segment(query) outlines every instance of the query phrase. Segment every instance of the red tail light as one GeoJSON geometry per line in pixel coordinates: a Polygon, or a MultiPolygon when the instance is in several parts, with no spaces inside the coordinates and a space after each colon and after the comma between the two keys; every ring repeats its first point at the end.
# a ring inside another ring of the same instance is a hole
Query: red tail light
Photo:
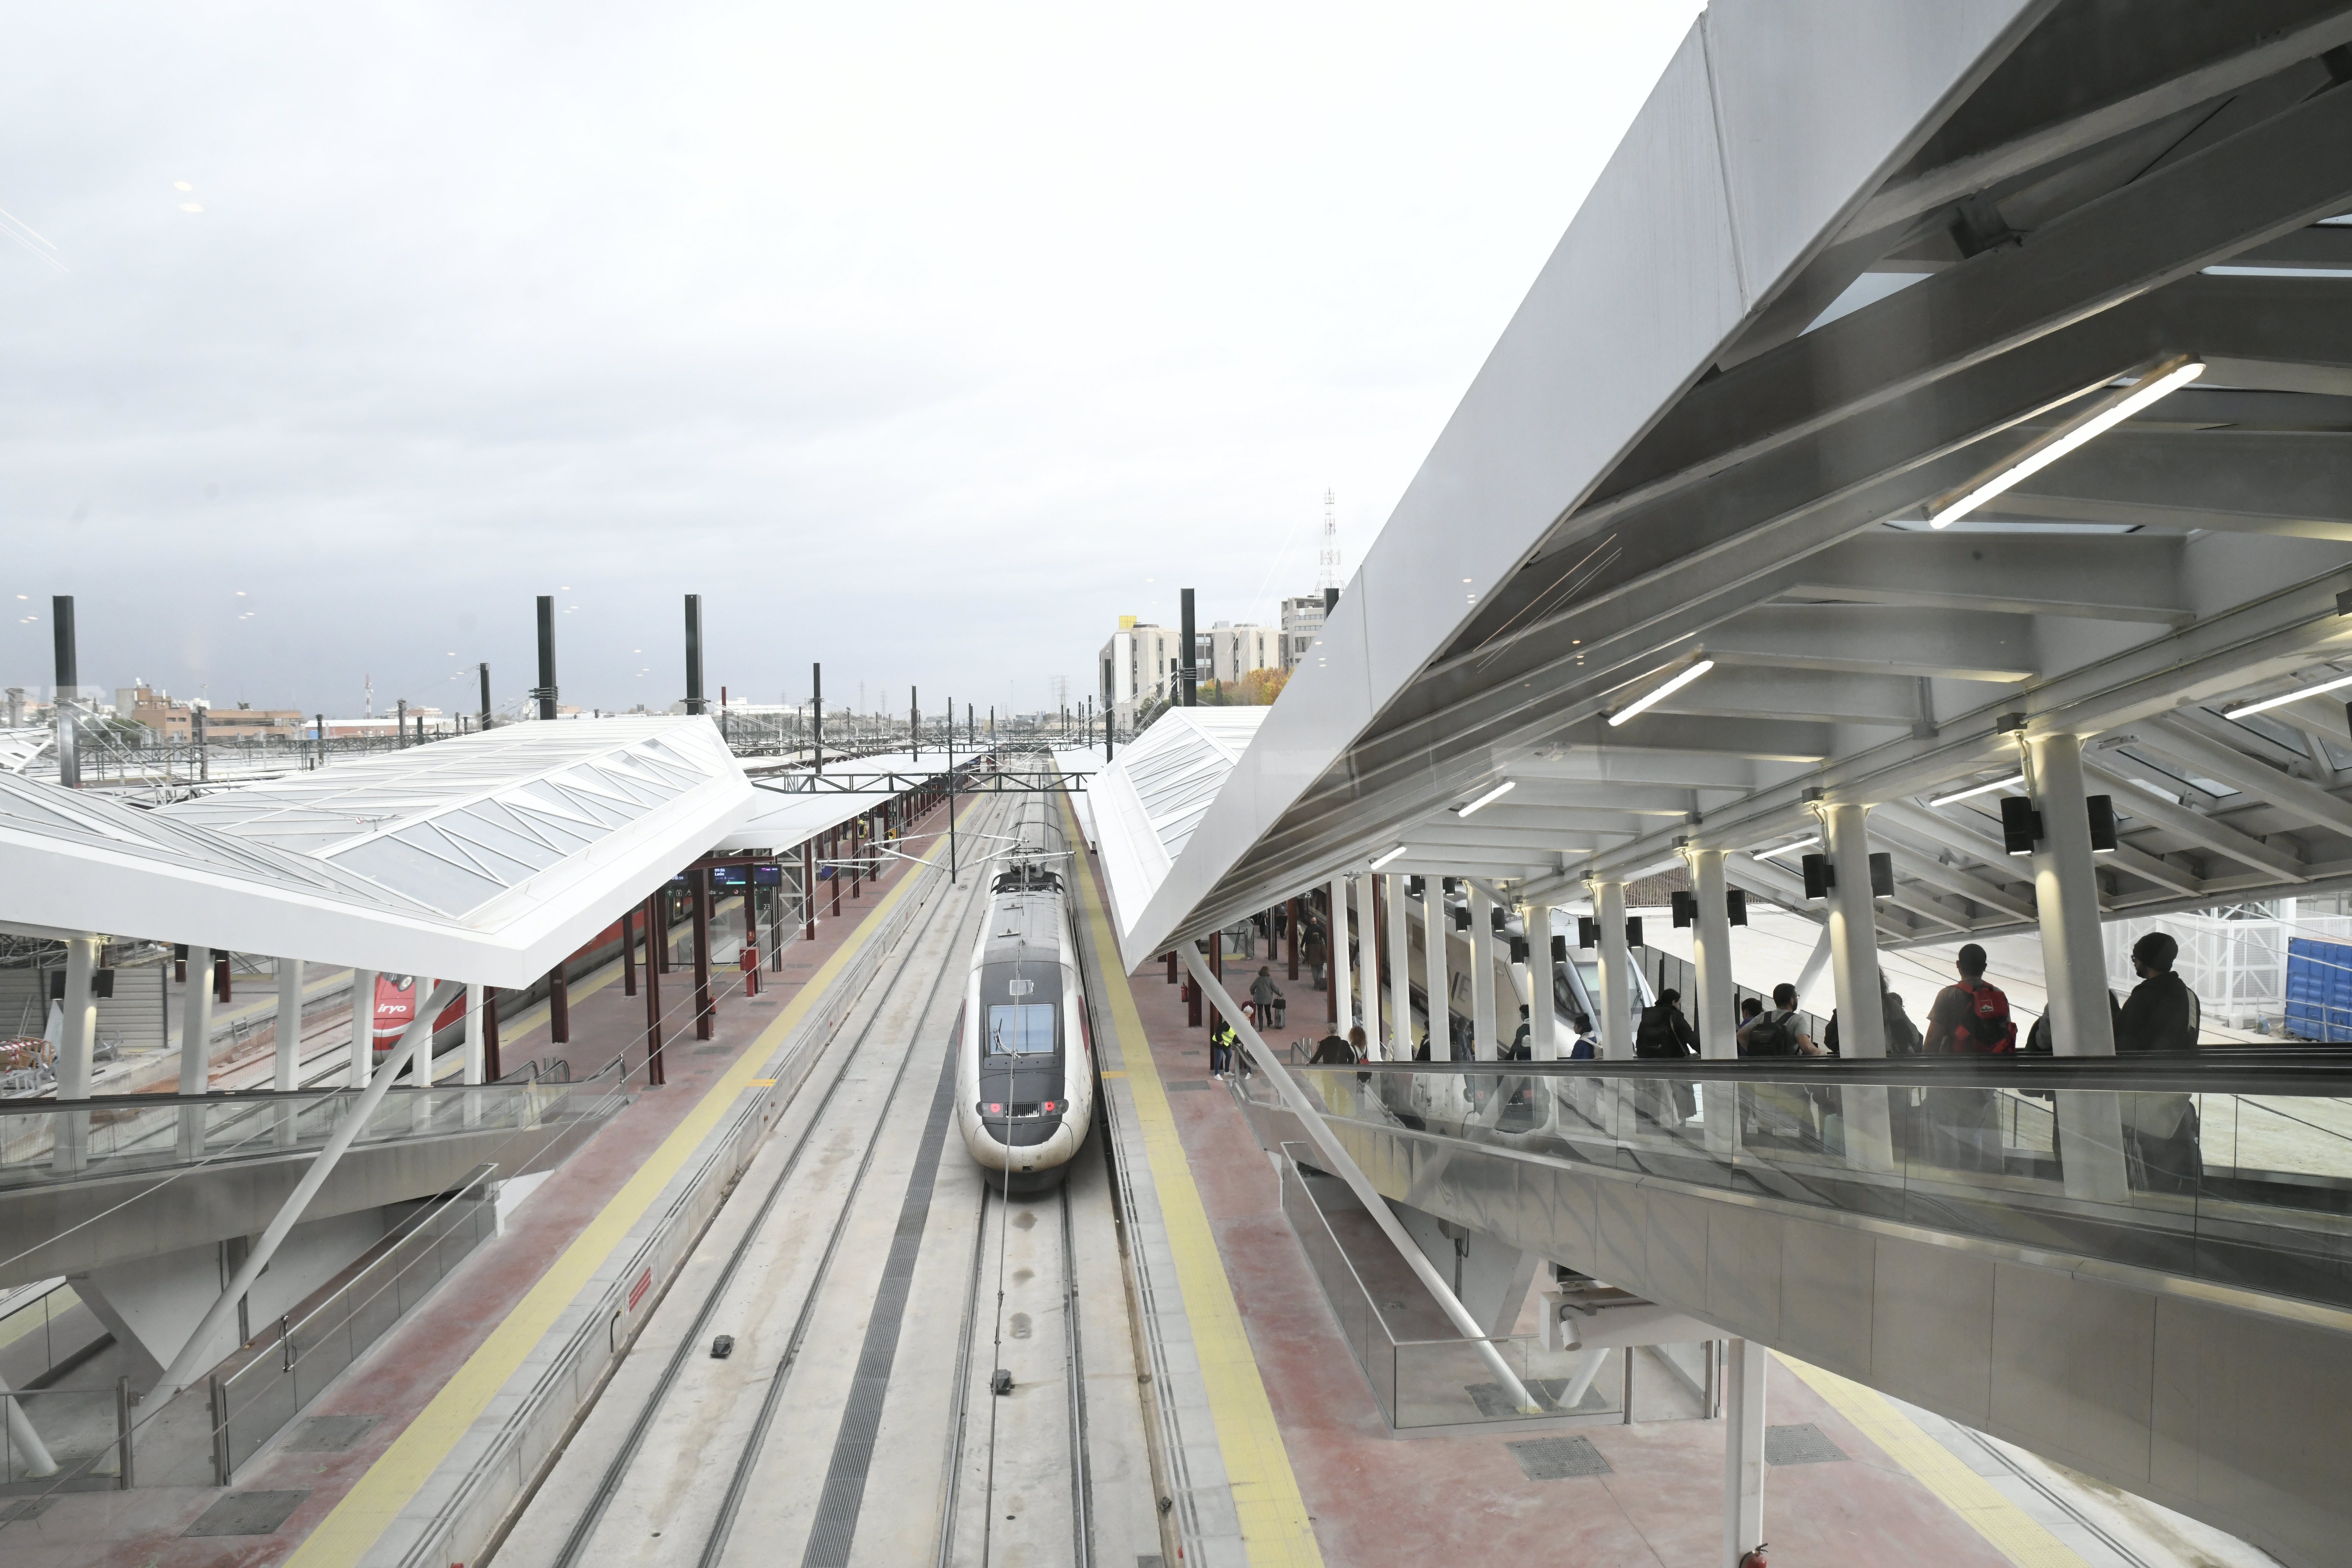
{"type": "Polygon", "coordinates": [[[989,1114],[1001,1114],[1003,1109],[1003,1104],[998,1102],[992,1102],[987,1105],[986,1109],[989,1114]]]}
{"type": "Polygon", "coordinates": [[[1055,1111],[1058,1108],[1056,1102],[1047,1101],[1042,1103],[1041,1110],[1049,1113],[1055,1111]]]}

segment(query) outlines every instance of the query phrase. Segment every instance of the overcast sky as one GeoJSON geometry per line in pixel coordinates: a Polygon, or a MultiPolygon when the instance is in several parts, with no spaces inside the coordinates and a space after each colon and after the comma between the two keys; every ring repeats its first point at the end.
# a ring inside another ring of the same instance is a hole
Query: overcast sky
{"type": "Polygon", "coordinates": [[[904,710],[907,692],[1025,708],[1089,686],[1093,655],[1120,613],[1172,622],[1179,586],[1198,587],[1202,621],[1263,617],[1280,595],[1312,590],[1324,490],[1334,490],[1350,573],[1696,12],[1693,3],[1507,5],[76,5],[18,9],[0,67],[0,390],[2,683],[48,688],[51,594],[78,595],[82,682],[345,713],[398,700],[470,709],[475,661],[488,659],[501,704],[533,683],[532,595],[557,593],[564,700],[619,709],[682,696],[679,595],[705,595],[709,680],[741,700],[800,700],[821,658],[830,700],[904,710]]]}

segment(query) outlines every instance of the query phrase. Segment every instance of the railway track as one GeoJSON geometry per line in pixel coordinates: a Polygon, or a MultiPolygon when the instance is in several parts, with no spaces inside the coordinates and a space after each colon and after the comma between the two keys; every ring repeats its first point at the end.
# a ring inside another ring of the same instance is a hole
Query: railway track
{"type": "Polygon", "coordinates": [[[854,1549],[877,1426],[924,1226],[942,1162],[964,1163],[952,1136],[950,1034],[961,996],[949,983],[974,936],[982,879],[970,867],[957,887],[938,874],[839,1031],[823,1047],[829,1054],[779,1116],[777,1149],[750,1168],[692,1264],[671,1290],[625,1366],[495,1555],[499,1568],[576,1568],[618,1558],[703,1565],[777,1560],[779,1482],[816,1496],[789,1512],[807,1531],[803,1563],[845,1563],[854,1549]],[[837,1378],[846,1337],[831,1330],[856,1319],[866,1328],[846,1398],[829,1402],[839,1421],[821,1487],[808,1486],[814,1415],[827,1402],[807,1379],[837,1378]],[[880,1195],[919,1128],[894,1230],[886,1231],[869,1198],[880,1195]],[[711,1343],[720,1332],[735,1336],[732,1355],[714,1359],[711,1343]],[[886,1251],[878,1282],[870,1266],[876,1250],[886,1251]]]}

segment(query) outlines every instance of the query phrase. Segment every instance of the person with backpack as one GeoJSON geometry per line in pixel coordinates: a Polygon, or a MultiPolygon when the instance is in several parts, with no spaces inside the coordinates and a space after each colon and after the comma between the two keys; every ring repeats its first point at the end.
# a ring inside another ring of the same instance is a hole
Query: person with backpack
{"type": "Polygon", "coordinates": [[[1829,1052],[1803,1032],[1797,1019],[1797,993],[1795,985],[1784,982],[1774,989],[1772,1008],[1761,1009],[1738,1032],[1736,1042],[1738,1054],[1744,1057],[1826,1056],[1829,1052]]]}
{"type": "Polygon", "coordinates": [[[1575,1060],[1592,1060],[1598,1057],[1598,1047],[1592,1034],[1592,1026],[1590,1016],[1581,1011],[1571,1015],[1570,1022],[1574,1040],[1567,1059],[1575,1060]]]}
{"type": "MultiPolygon", "coordinates": [[[[1981,1056],[2013,1054],[2018,1048],[2018,1033],[2005,993],[1986,980],[1987,954],[1981,945],[1970,942],[1954,955],[1958,982],[1937,994],[1922,1044],[1925,1054],[1981,1056]]],[[[1998,1089],[1936,1084],[1923,1097],[1930,1160],[1950,1170],[1997,1173],[2006,1167],[2000,1125],[1998,1089]]]]}
{"type": "Polygon", "coordinates": [[[2005,994],[1984,979],[1988,958],[1981,945],[1972,942],[1963,945],[1954,958],[1958,982],[1939,992],[1933,1004],[1922,1047],[1927,1054],[2003,1055],[2017,1050],[2017,1031],[2005,994]]]}
{"type": "Polygon", "coordinates": [[[1635,1034],[1634,1047],[1636,1058],[1677,1059],[1698,1054],[1697,1036],[1679,1007],[1680,993],[1673,987],[1660,991],[1657,1002],[1643,1011],[1635,1034]]]}
{"type": "MultiPolygon", "coordinates": [[[[1882,970],[1879,979],[1882,1017],[1886,1054],[1891,1057],[1919,1055],[1923,1047],[1923,1037],[1906,1011],[1902,998],[1889,990],[1886,977],[1882,970]]],[[[1831,1056],[1841,1056],[1839,1017],[1834,1010],[1824,1030],[1822,1043],[1831,1056]]]]}

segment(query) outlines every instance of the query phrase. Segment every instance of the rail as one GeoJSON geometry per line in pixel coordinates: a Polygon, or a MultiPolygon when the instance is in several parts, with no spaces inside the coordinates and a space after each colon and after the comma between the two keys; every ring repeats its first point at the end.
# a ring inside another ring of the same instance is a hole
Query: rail
{"type": "MultiPolygon", "coordinates": [[[[0,1101],[0,1192],[187,1166],[286,1157],[323,1148],[363,1091],[333,1089],[295,1091],[246,1091],[197,1096],[164,1095],[108,1096],[76,1101],[0,1101]]],[[[620,1084],[607,1073],[574,1084],[551,1079],[483,1085],[392,1089],[354,1140],[354,1146],[399,1142],[443,1134],[539,1127],[601,1116],[613,1107],[620,1084]]]]}
{"type": "Polygon", "coordinates": [[[1388,1064],[1295,1068],[1344,1146],[1356,1132],[1479,1145],[1510,1156],[1572,1163],[1614,1179],[1660,1184],[1692,1194],[1829,1210],[2141,1271],[2260,1291],[2340,1310],[2352,1309],[2352,1091],[2336,1057],[2279,1054],[2275,1059],[2021,1058],[1658,1063],[1388,1064]]]}

